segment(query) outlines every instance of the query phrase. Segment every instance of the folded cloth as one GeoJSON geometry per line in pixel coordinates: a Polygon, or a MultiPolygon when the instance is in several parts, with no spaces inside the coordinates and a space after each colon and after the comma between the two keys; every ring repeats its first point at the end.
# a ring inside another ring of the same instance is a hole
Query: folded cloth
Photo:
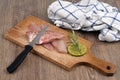
{"type": "Polygon", "coordinates": [[[75,7],[77,6],[71,3],[72,2],[62,1],[59,0],[55,2],[50,5],[48,9],[48,16],[56,25],[57,26],[58,26],[71,29],[78,30],[82,27],[85,22],[85,17],[83,12],[80,11],[78,7],[75,7]]]}
{"type": "Polygon", "coordinates": [[[112,42],[115,41],[119,41],[120,39],[120,14],[117,8],[115,7],[113,7],[106,3],[98,1],[99,0],[82,0],[76,3],[74,3],[67,1],[59,0],[57,0],[51,4],[48,8],[48,16],[50,20],[54,22],[55,25],[59,27],[71,29],[75,30],[92,31],[100,31],[100,34],[98,36],[99,40],[104,41],[112,42]]]}

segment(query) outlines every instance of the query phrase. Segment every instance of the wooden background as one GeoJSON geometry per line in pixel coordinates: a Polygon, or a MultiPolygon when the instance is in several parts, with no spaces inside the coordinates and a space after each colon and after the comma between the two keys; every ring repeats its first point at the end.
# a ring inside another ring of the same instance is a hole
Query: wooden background
{"type": "MultiPolygon", "coordinates": [[[[6,72],[6,68],[15,58],[15,57],[24,49],[14,44],[9,41],[4,39],[4,35],[10,28],[14,26],[20,21],[26,17],[26,16],[31,15],[38,17],[44,20],[49,21],[48,17],[47,16],[47,8],[54,0],[0,0],[0,80],[119,80],[120,78],[120,42],[116,42],[112,43],[103,42],[99,41],[97,37],[98,33],[96,32],[78,32],[79,35],[92,42],[93,42],[93,46],[91,50],[91,51],[95,56],[99,58],[107,61],[112,63],[116,65],[117,69],[117,71],[113,76],[109,76],[109,77],[102,74],[98,71],[90,67],[82,65],[75,66],[71,71],[67,71],[52,63],[34,54],[32,54],[28,55],[26,59],[16,72],[12,74],[10,74],[6,72]]],[[[120,10],[120,1],[112,0],[101,0],[119,8],[120,10]]],[[[73,2],[76,0],[68,0],[73,2]]]]}

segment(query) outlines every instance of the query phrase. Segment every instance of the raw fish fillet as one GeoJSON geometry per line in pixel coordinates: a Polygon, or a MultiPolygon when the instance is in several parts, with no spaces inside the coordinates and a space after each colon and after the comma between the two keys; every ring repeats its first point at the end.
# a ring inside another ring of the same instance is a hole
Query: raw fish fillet
{"type": "Polygon", "coordinates": [[[62,39],[64,36],[61,34],[56,32],[50,31],[46,31],[45,33],[41,38],[39,42],[39,44],[52,42],[53,41],[57,39],[62,39]]]}
{"type": "Polygon", "coordinates": [[[65,43],[63,39],[58,39],[60,40],[54,40],[52,43],[52,44],[58,52],[65,53],[67,53],[67,48],[65,43]]]}
{"type": "Polygon", "coordinates": [[[51,43],[47,43],[43,44],[43,46],[44,47],[49,50],[53,50],[54,48],[51,43]]]}
{"type": "MultiPolygon", "coordinates": [[[[64,35],[60,33],[53,31],[49,29],[48,29],[40,39],[39,42],[35,43],[38,44],[42,44],[43,46],[44,47],[49,50],[53,50],[54,48],[59,52],[63,53],[67,53],[67,50],[66,45],[63,39],[64,35]]],[[[29,29],[26,33],[26,35],[28,39],[29,42],[31,42],[42,29],[35,24],[33,23],[29,25],[28,28],[29,29]]],[[[44,27],[43,25],[42,28],[44,27]]]]}
{"type": "Polygon", "coordinates": [[[30,29],[26,32],[26,35],[28,39],[29,42],[31,42],[35,37],[38,33],[38,32],[42,30],[38,27],[36,27],[38,26],[33,23],[31,23],[28,28],[30,29]]]}
{"type": "MultiPolygon", "coordinates": [[[[65,36],[61,34],[54,31],[48,29],[41,38],[37,44],[49,43],[50,42],[54,40],[63,38],[65,36]]],[[[32,23],[29,27],[29,29],[26,33],[26,34],[28,38],[29,42],[31,42],[41,30],[41,29],[34,24],[32,23]]]]}

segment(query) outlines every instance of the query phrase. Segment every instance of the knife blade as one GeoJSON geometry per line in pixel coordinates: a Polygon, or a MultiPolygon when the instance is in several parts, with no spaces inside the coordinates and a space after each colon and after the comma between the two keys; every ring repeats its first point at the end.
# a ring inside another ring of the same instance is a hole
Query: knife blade
{"type": "Polygon", "coordinates": [[[33,47],[36,43],[37,42],[38,42],[43,34],[44,34],[48,27],[44,27],[46,28],[43,28],[31,42],[27,45],[25,45],[25,49],[21,52],[11,64],[7,67],[7,71],[10,73],[14,72],[20,65],[24,60],[29,52],[33,49],[33,47]]]}

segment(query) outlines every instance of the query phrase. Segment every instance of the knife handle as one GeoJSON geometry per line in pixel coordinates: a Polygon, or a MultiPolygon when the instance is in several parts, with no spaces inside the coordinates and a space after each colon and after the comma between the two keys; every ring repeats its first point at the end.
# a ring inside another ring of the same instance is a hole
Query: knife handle
{"type": "Polygon", "coordinates": [[[29,52],[33,49],[33,47],[29,45],[26,45],[25,48],[16,58],[7,68],[7,71],[10,73],[14,72],[16,70],[26,57],[29,52]]]}

